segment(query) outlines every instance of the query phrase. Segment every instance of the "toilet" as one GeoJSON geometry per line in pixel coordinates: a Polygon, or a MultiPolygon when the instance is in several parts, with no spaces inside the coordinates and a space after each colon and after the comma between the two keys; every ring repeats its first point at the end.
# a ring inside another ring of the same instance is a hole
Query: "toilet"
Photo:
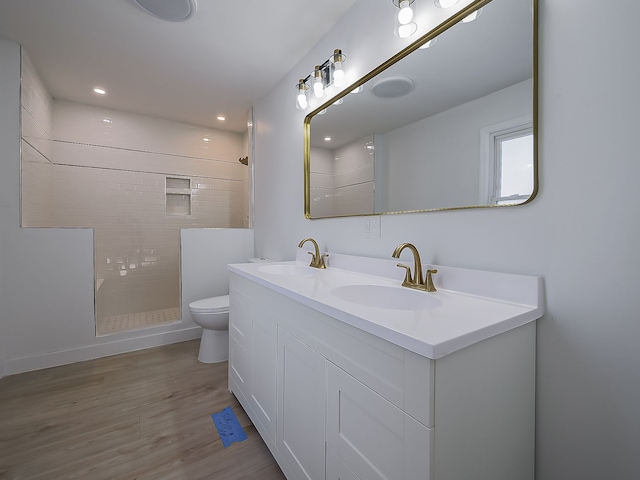
{"type": "Polygon", "coordinates": [[[189,311],[194,322],[203,328],[198,358],[199,361],[205,363],[216,363],[228,360],[228,354],[229,348],[228,344],[229,338],[228,334],[229,318],[229,295],[212,297],[195,301],[189,304],[189,311]]]}
{"type": "MultiPolygon", "coordinates": [[[[198,360],[203,363],[218,363],[228,360],[229,348],[229,295],[223,295],[194,301],[189,304],[189,309],[191,317],[195,323],[203,328],[199,352],[198,356],[198,360]]],[[[252,258],[248,261],[252,263],[261,262],[267,262],[270,260],[263,258],[252,258]]]]}

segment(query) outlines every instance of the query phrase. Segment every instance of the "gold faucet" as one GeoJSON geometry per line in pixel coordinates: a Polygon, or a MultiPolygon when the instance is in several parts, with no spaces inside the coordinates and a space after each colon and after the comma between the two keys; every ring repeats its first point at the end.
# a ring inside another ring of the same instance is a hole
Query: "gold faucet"
{"type": "Polygon", "coordinates": [[[312,242],[314,246],[315,250],[315,254],[311,252],[307,252],[313,257],[309,266],[314,268],[325,269],[326,267],[325,263],[324,258],[330,256],[327,254],[320,254],[318,245],[314,239],[309,237],[302,240],[298,245],[299,249],[307,242],[312,242]]]}
{"type": "Polygon", "coordinates": [[[413,254],[414,259],[413,276],[409,266],[399,263],[396,266],[407,269],[402,286],[420,290],[424,290],[428,292],[435,292],[436,289],[433,283],[432,275],[438,272],[434,269],[427,270],[426,279],[422,276],[422,268],[420,256],[416,247],[409,243],[402,243],[395,249],[392,255],[393,258],[399,258],[402,251],[407,247],[413,254]]]}

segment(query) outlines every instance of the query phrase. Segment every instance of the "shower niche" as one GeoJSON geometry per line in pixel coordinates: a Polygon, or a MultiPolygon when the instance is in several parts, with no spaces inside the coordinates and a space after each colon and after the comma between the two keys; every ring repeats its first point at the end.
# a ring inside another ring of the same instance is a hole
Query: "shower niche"
{"type": "Polygon", "coordinates": [[[188,178],[166,177],[165,182],[165,191],[166,199],[165,210],[167,216],[191,216],[191,180],[188,178]]]}

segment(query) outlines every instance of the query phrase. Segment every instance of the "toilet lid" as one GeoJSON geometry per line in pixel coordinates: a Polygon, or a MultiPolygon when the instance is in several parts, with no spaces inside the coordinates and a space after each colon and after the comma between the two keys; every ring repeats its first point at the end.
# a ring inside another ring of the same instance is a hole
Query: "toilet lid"
{"type": "Polygon", "coordinates": [[[229,295],[220,296],[207,298],[200,300],[195,301],[189,304],[190,311],[201,312],[219,313],[228,312],[229,308],[229,295]]]}

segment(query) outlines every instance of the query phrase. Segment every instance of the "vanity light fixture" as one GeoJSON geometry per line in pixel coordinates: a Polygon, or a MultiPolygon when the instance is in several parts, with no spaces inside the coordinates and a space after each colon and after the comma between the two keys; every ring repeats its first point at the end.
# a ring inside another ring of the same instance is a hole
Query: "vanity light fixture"
{"type": "Polygon", "coordinates": [[[406,38],[414,34],[417,30],[417,24],[413,21],[415,4],[417,0],[392,0],[392,2],[399,10],[397,13],[394,23],[394,33],[401,38],[406,38]]]}
{"type": "Polygon", "coordinates": [[[300,79],[296,85],[296,108],[300,110],[306,110],[312,106],[313,100],[318,100],[325,97],[328,88],[334,86],[338,89],[345,84],[346,77],[344,67],[346,57],[340,49],[335,49],[331,57],[321,64],[315,66],[313,72],[305,77],[300,79]]]}

